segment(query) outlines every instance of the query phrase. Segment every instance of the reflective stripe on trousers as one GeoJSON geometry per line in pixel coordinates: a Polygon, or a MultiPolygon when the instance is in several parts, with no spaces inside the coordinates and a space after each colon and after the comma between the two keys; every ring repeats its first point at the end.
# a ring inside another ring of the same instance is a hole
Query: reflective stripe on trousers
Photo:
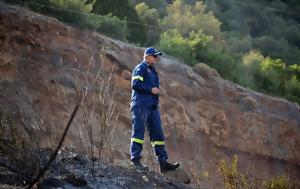
{"type": "Polygon", "coordinates": [[[160,162],[164,161],[169,158],[165,149],[164,136],[163,131],[161,125],[161,121],[159,112],[158,108],[153,108],[155,109],[149,108],[150,109],[147,108],[133,107],[131,111],[132,113],[132,133],[131,144],[130,149],[131,159],[136,159],[141,158],[141,154],[143,146],[142,146],[144,142],[144,138],[145,128],[147,128],[149,136],[150,136],[151,143],[154,148],[157,159],[160,162]]]}

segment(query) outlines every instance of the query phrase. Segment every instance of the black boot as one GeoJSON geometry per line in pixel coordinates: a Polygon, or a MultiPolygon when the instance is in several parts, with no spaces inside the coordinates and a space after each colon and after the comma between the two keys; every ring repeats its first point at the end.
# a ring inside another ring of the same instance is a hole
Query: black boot
{"type": "Polygon", "coordinates": [[[143,166],[140,161],[140,159],[133,159],[132,161],[132,165],[135,170],[139,172],[148,172],[149,170],[150,169],[146,166],[143,166]]]}
{"type": "Polygon", "coordinates": [[[177,162],[174,164],[172,164],[166,161],[162,162],[160,164],[160,169],[161,173],[164,173],[170,171],[174,171],[181,165],[177,162]]]}

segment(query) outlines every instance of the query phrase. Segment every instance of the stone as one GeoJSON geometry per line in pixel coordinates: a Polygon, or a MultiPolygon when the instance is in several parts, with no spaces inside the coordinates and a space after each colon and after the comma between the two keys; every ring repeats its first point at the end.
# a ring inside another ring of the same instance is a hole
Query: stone
{"type": "Polygon", "coordinates": [[[76,187],[82,187],[87,185],[87,181],[84,179],[76,176],[72,174],[69,174],[65,176],[64,179],[66,181],[76,187]]]}
{"type": "Polygon", "coordinates": [[[198,84],[203,85],[207,82],[199,75],[197,73],[196,75],[192,68],[187,68],[186,71],[187,74],[189,78],[190,78],[196,81],[198,84]]]}
{"type": "Polygon", "coordinates": [[[128,70],[123,70],[121,74],[121,77],[126,80],[131,81],[131,72],[127,71],[128,70]]]}
{"type": "Polygon", "coordinates": [[[255,98],[254,98],[251,96],[245,96],[247,97],[243,97],[241,100],[241,104],[246,111],[253,111],[257,109],[259,105],[255,98]]]}
{"type": "Polygon", "coordinates": [[[191,182],[191,179],[188,173],[182,168],[180,168],[175,171],[168,171],[170,172],[163,173],[163,176],[170,179],[175,180],[188,184],[191,182]]]}
{"type": "Polygon", "coordinates": [[[193,67],[194,71],[201,75],[203,78],[208,79],[206,78],[216,77],[220,78],[221,77],[220,75],[215,69],[211,68],[204,63],[199,63],[197,64],[193,67]]]}

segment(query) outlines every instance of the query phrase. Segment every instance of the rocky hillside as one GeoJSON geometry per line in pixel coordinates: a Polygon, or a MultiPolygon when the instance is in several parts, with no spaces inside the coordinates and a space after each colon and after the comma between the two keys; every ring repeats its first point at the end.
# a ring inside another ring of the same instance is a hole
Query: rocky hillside
{"type": "MultiPolygon", "coordinates": [[[[55,147],[80,96],[84,95],[84,105],[77,114],[64,143],[64,147],[79,153],[92,155],[97,158],[107,159],[112,163],[119,165],[129,165],[129,145],[131,132],[130,91],[131,69],[142,60],[143,49],[110,39],[97,33],[67,26],[57,20],[34,13],[24,9],[0,3],[0,114],[1,122],[0,135],[1,159],[9,159],[16,168],[28,164],[32,159],[32,149],[55,147]],[[102,137],[103,132],[101,112],[103,108],[112,112],[110,137],[102,137]],[[107,98],[116,104],[114,111],[102,101],[102,108],[93,106],[99,98],[99,91],[104,85],[109,87],[107,98]]],[[[234,154],[238,155],[240,170],[259,180],[270,178],[277,175],[288,175],[292,180],[300,182],[300,117],[299,106],[283,99],[254,92],[222,79],[215,71],[200,63],[193,68],[183,64],[179,60],[165,56],[157,65],[163,91],[160,100],[160,108],[170,161],[181,161],[184,167],[193,177],[194,181],[209,188],[223,188],[222,180],[217,171],[216,162],[221,159],[232,159],[234,154]]],[[[156,164],[154,164],[152,151],[147,143],[144,152],[144,161],[157,170],[156,164]]]]}
{"type": "MultiPolygon", "coordinates": [[[[153,188],[160,189],[190,189],[191,187],[181,182],[166,178],[152,172],[137,172],[129,167],[119,166],[112,166],[102,162],[96,161],[92,162],[86,155],[80,155],[72,152],[60,151],[60,152],[44,179],[32,188],[49,189],[57,188],[70,189],[78,188],[87,189],[98,189],[102,188],[117,189],[139,189],[144,188],[149,189],[153,188]]],[[[22,181],[13,171],[7,171],[3,172],[1,169],[0,176],[0,189],[24,189],[22,181]]],[[[44,163],[47,163],[49,155],[47,151],[40,151],[39,156],[44,163]]]]}

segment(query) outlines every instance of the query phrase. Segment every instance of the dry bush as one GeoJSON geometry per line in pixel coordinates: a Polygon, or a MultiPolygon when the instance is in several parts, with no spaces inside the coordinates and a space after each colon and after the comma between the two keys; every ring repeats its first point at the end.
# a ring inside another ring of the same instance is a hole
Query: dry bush
{"type": "Polygon", "coordinates": [[[84,123],[87,129],[87,133],[90,141],[90,147],[89,152],[92,159],[96,159],[95,152],[98,151],[98,158],[105,161],[108,161],[111,155],[112,140],[115,127],[116,120],[118,119],[118,115],[115,108],[116,104],[114,99],[116,87],[112,85],[112,76],[114,68],[108,72],[104,70],[105,50],[103,47],[99,52],[95,53],[95,55],[91,57],[86,71],[82,73],[79,68],[77,71],[77,83],[81,90],[77,90],[78,94],[82,97],[81,104],[82,109],[83,113],[83,117],[84,123]],[[92,73],[92,67],[99,67],[97,73],[92,73]],[[100,61],[100,62],[95,61],[97,55],[100,61]]]}

